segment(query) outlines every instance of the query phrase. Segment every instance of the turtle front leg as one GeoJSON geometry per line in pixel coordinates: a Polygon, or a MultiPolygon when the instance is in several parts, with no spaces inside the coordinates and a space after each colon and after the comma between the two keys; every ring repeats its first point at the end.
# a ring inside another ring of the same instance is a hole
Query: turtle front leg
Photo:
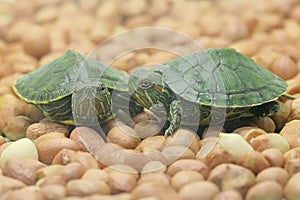
{"type": "Polygon", "coordinates": [[[154,104],[150,109],[156,116],[162,119],[165,119],[169,121],[169,126],[165,131],[164,135],[167,137],[167,136],[171,135],[179,128],[181,120],[181,101],[177,100],[173,100],[169,106],[169,109],[167,110],[164,105],[160,102],[157,103],[159,104],[154,104]]]}
{"type": "Polygon", "coordinates": [[[181,118],[181,101],[177,100],[173,100],[170,105],[169,118],[170,124],[168,128],[166,129],[164,134],[166,137],[173,134],[179,127],[180,126],[181,118]]]}

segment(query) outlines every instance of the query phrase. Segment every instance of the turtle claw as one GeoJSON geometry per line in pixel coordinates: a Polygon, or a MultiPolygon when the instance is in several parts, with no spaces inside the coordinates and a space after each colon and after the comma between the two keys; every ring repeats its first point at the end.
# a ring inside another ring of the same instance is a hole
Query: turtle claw
{"type": "Polygon", "coordinates": [[[170,128],[169,126],[169,128],[165,130],[164,135],[166,137],[171,136],[173,133],[173,128],[170,128]]]}

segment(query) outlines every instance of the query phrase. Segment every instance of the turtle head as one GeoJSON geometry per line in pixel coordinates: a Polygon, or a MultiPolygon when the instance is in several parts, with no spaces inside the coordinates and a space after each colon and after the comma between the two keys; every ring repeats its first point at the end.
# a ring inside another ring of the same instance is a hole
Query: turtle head
{"type": "Polygon", "coordinates": [[[148,109],[153,105],[156,104],[162,92],[162,81],[161,74],[154,71],[150,71],[143,69],[137,69],[130,74],[129,83],[129,88],[130,92],[135,99],[144,107],[148,109]]]}
{"type": "Polygon", "coordinates": [[[72,110],[74,119],[76,124],[89,125],[94,124],[103,123],[112,117],[111,95],[107,87],[104,83],[100,82],[90,83],[84,84],[75,89],[73,93],[72,100],[72,110]]]}

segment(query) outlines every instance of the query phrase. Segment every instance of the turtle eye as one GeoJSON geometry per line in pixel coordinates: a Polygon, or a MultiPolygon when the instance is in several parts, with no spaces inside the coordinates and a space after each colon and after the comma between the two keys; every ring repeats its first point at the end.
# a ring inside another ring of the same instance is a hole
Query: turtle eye
{"type": "Polygon", "coordinates": [[[147,89],[148,89],[152,88],[154,84],[149,80],[144,80],[140,83],[139,87],[144,90],[147,89]]]}
{"type": "Polygon", "coordinates": [[[98,91],[98,92],[102,93],[106,93],[107,89],[105,85],[104,84],[100,84],[102,85],[99,85],[97,89],[98,91]]]}

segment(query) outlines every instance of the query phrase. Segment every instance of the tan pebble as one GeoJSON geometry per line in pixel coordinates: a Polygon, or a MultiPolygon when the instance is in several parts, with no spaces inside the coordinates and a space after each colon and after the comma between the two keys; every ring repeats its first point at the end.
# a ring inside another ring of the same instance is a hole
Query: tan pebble
{"type": "Polygon", "coordinates": [[[247,191],[250,187],[256,183],[256,181],[254,173],[250,170],[241,166],[234,164],[220,164],[210,171],[207,180],[213,182],[221,188],[221,191],[230,190],[234,189],[235,190],[236,190],[243,195],[245,195],[247,191]]]}
{"type": "MultiPolygon", "coordinates": [[[[0,135],[0,146],[6,143],[6,141],[4,137],[0,135]]],[[[1,156],[1,152],[0,150],[0,154],[1,156]]]]}
{"type": "MultiPolygon", "coordinates": [[[[12,24],[11,26],[9,30],[8,29],[6,36],[5,34],[5,39],[9,42],[19,42],[21,38],[22,34],[23,31],[27,29],[26,28],[33,25],[33,21],[31,20],[19,20],[12,24]]],[[[8,52],[13,51],[10,49],[17,50],[13,44],[13,48],[10,47],[8,52]]],[[[18,46],[22,47],[20,43],[19,44],[18,46]]]]}
{"type": "Polygon", "coordinates": [[[34,26],[27,30],[29,31],[28,34],[23,34],[21,38],[22,44],[24,48],[25,52],[38,58],[45,54],[49,52],[50,48],[50,45],[48,32],[44,27],[38,26],[34,26]]]}
{"type": "Polygon", "coordinates": [[[43,135],[50,132],[60,132],[66,134],[64,135],[68,135],[69,133],[69,131],[64,125],[56,123],[50,122],[45,122],[41,123],[37,123],[31,124],[28,128],[26,132],[26,137],[28,137],[30,139],[34,140],[43,135]]]}
{"type": "Polygon", "coordinates": [[[20,189],[26,186],[27,185],[23,182],[17,179],[8,177],[3,175],[0,175],[0,182],[1,192],[4,192],[8,190],[20,189]]]}
{"type": "Polygon", "coordinates": [[[66,196],[68,197],[64,197],[63,200],[82,200],[82,197],[76,196],[66,196]]]}
{"type": "Polygon", "coordinates": [[[267,149],[261,152],[263,156],[267,159],[271,166],[278,167],[282,167],[285,161],[283,155],[283,153],[277,148],[269,148],[271,149],[267,149]]]}
{"type": "Polygon", "coordinates": [[[199,146],[200,150],[197,152],[196,157],[201,160],[202,159],[204,159],[214,148],[218,146],[219,149],[219,145],[217,145],[219,138],[215,136],[207,136],[209,137],[204,137],[203,139],[199,141],[199,146]]]}
{"type": "Polygon", "coordinates": [[[219,145],[216,145],[204,158],[200,157],[199,157],[200,151],[197,153],[196,158],[197,158],[200,160],[201,160],[206,163],[209,169],[211,169],[218,165],[222,163],[234,163],[234,160],[232,156],[225,150],[220,148],[219,145]]]}
{"type": "Polygon", "coordinates": [[[150,173],[165,172],[167,169],[166,165],[159,161],[153,160],[148,162],[143,166],[143,167],[141,171],[142,174],[150,173]]]}
{"type": "Polygon", "coordinates": [[[274,61],[270,68],[272,72],[279,76],[285,80],[292,78],[296,74],[298,73],[298,67],[294,60],[288,55],[282,55],[274,61]]]}
{"type": "Polygon", "coordinates": [[[108,173],[112,171],[122,172],[125,173],[132,175],[137,179],[139,178],[139,172],[134,168],[128,165],[116,164],[114,165],[112,165],[103,169],[104,170],[108,173]]]}
{"type": "Polygon", "coordinates": [[[48,59],[51,58],[59,57],[57,51],[64,51],[67,49],[67,45],[68,39],[67,31],[63,29],[56,29],[50,31],[49,35],[51,50],[48,54],[43,55],[40,60],[40,65],[43,65],[50,62],[51,60],[48,59]],[[48,60],[49,62],[44,62],[48,60]]]}
{"type": "Polygon", "coordinates": [[[94,13],[96,8],[98,7],[100,2],[99,2],[96,0],[92,0],[88,2],[84,1],[85,0],[81,0],[77,3],[79,3],[81,9],[85,12],[90,13],[94,13]]]}
{"type": "Polygon", "coordinates": [[[45,165],[37,160],[30,158],[9,158],[2,169],[3,173],[3,175],[19,180],[23,182],[28,185],[33,185],[38,179],[38,177],[36,171],[41,168],[45,167],[45,165]]]}
{"type": "Polygon", "coordinates": [[[218,14],[215,12],[211,12],[202,16],[201,21],[200,20],[201,27],[206,27],[203,30],[205,35],[212,36],[217,35],[221,32],[222,28],[221,30],[222,25],[220,25],[224,22],[219,21],[213,25],[213,21],[218,17],[218,14]]]}
{"type": "Polygon", "coordinates": [[[287,36],[291,41],[294,41],[298,39],[297,35],[299,35],[300,33],[300,27],[298,23],[294,20],[289,19],[285,21],[284,25],[284,29],[287,36]]]}
{"type": "Polygon", "coordinates": [[[164,145],[165,147],[174,145],[178,145],[187,147],[191,150],[196,154],[199,150],[199,136],[194,132],[190,130],[186,129],[178,129],[172,136],[167,138],[164,145]]]}
{"type": "Polygon", "coordinates": [[[238,162],[241,157],[248,152],[253,150],[252,146],[244,139],[241,135],[233,133],[220,133],[219,136],[218,144],[220,148],[226,150],[233,158],[235,162],[238,162]]]}
{"type": "Polygon", "coordinates": [[[109,177],[108,172],[104,171],[106,170],[98,169],[90,169],[88,170],[83,174],[82,179],[93,180],[101,180],[105,182],[108,182],[109,177]]]}
{"type": "Polygon", "coordinates": [[[41,142],[49,140],[54,139],[66,138],[66,135],[64,133],[60,132],[50,132],[45,134],[44,134],[37,138],[38,139],[33,140],[35,144],[36,145],[37,145],[41,142]]]}
{"type": "Polygon", "coordinates": [[[41,187],[41,191],[45,199],[50,200],[55,200],[65,198],[63,197],[67,196],[67,191],[65,187],[61,185],[55,184],[51,184],[53,185],[46,185],[41,187]]]}
{"type": "Polygon", "coordinates": [[[284,103],[279,101],[280,106],[280,110],[276,113],[271,116],[272,120],[274,121],[276,126],[276,130],[281,130],[285,124],[288,120],[290,113],[291,111],[292,113],[292,107],[291,105],[292,101],[290,100],[288,100],[284,103]]]}
{"type": "Polygon", "coordinates": [[[108,38],[109,38],[109,37],[111,33],[109,32],[111,31],[106,28],[102,26],[103,27],[99,26],[101,27],[97,26],[95,26],[94,28],[93,26],[89,34],[90,38],[93,42],[97,43],[97,44],[103,41],[108,38]]]}
{"type": "Polygon", "coordinates": [[[264,117],[264,118],[253,120],[254,123],[260,128],[264,130],[268,133],[272,133],[274,132],[276,127],[274,122],[271,118],[267,117],[264,117]]]}
{"type": "Polygon", "coordinates": [[[110,120],[101,125],[101,128],[103,132],[107,135],[107,133],[115,126],[124,125],[126,124],[121,121],[122,120],[117,120],[113,119],[111,120],[110,120]]]}
{"type": "MultiPolygon", "coordinates": [[[[0,145],[0,158],[1,158],[1,155],[5,148],[8,147],[10,144],[14,143],[12,141],[6,142],[5,143],[0,145]]],[[[4,138],[3,138],[4,139],[4,138]]],[[[1,159],[0,159],[1,160],[1,159]]],[[[1,165],[0,165],[1,166],[1,165]]]]}
{"type": "Polygon", "coordinates": [[[296,147],[296,148],[291,149],[288,151],[283,155],[285,160],[286,161],[294,159],[300,158],[300,147],[296,147]]]}
{"type": "Polygon", "coordinates": [[[195,154],[187,147],[178,145],[171,145],[166,147],[161,151],[163,156],[166,158],[168,163],[172,163],[177,160],[182,159],[193,159],[195,158],[195,154]]]}
{"type": "Polygon", "coordinates": [[[300,91],[300,82],[298,78],[297,77],[299,76],[297,76],[294,78],[286,81],[288,85],[287,92],[289,94],[290,94],[294,95],[299,93],[300,91]]]}
{"type": "Polygon", "coordinates": [[[240,40],[248,37],[249,33],[247,26],[239,19],[238,18],[234,18],[226,21],[224,25],[225,27],[225,29],[221,32],[221,36],[225,37],[226,38],[231,41],[238,41],[240,40]]]}
{"type": "Polygon", "coordinates": [[[151,160],[151,159],[155,159],[163,161],[164,159],[163,160],[164,157],[160,154],[155,152],[151,153],[144,153],[138,152],[134,150],[130,149],[122,149],[114,151],[110,154],[111,158],[110,157],[109,163],[106,159],[105,163],[117,164],[121,164],[130,166],[134,168],[139,171],[141,171],[145,164],[151,160]]]}
{"type": "Polygon", "coordinates": [[[7,137],[12,140],[17,140],[26,136],[26,130],[32,122],[32,120],[25,116],[16,116],[11,119],[2,131],[6,136],[7,137]]]}
{"type": "Polygon", "coordinates": [[[183,170],[178,172],[172,177],[171,182],[172,187],[174,187],[177,191],[181,188],[190,183],[198,181],[204,180],[204,179],[203,175],[198,172],[190,170],[183,170]]]}
{"type": "Polygon", "coordinates": [[[11,94],[6,94],[2,96],[0,96],[0,116],[2,120],[0,120],[0,130],[1,130],[6,126],[8,121],[15,116],[24,114],[23,113],[24,103],[18,99],[17,98],[15,95],[11,94]]]}
{"type": "Polygon", "coordinates": [[[249,189],[246,195],[246,200],[263,200],[267,199],[274,200],[278,200],[282,199],[283,195],[283,190],[282,186],[278,183],[274,181],[264,181],[256,184],[249,189]]]}
{"type": "Polygon", "coordinates": [[[64,186],[66,185],[66,181],[64,177],[61,175],[52,175],[54,176],[50,176],[40,179],[36,182],[36,186],[42,187],[48,185],[60,185],[64,186]]]}
{"type": "Polygon", "coordinates": [[[159,16],[167,14],[169,7],[170,9],[170,4],[169,6],[168,2],[156,0],[152,1],[151,2],[151,9],[149,9],[149,15],[151,15],[153,17],[159,17],[159,16]]]}
{"type": "Polygon", "coordinates": [[[294,158],[296,159],[292,159],[286,160],[286,161],[284,165],[284,168],[290,176],[293,174],[294,174],[300,171],[300,158],[294,158]]]}
{"type": "Polygon", "coordinates": [[[23,138],[11,143],[6,143],[6,145],[4,147],[2,144],[1,147],[3,146],[4,149],[3,150],[0,157],[0,167],[2,168],[4,167],[7,160],[11,158],[31,158],[37,160],[39,157],[37,149],[33,142],[27,138],[23,138]]]}
{"type": "Polygon", "coordinates": [[[135,187],[131,194],[132,194],[133,199],[138,199],[148,197],[152,197],[154,196],[159,198],[160,199],[168,199],[166,198],[162,198],[165,196],[170,195],[175,195],[176,193],[175,189],[174,189],[170,186],[167,185],[163,183],[152,181],[148,181],[140,184],[135,187]]]}
{"type": "Polygon", "coordinates": [[[62,171],[60,171],[59,175],[60,175],[67,181],[75,179],[77,179],[81,178],[85,171],[84,167],[80,164],[75,162],[71,163],[70,163],[66,165],[65,165],[62,171]]]}
{"type": "Polygon", "coordinates": [[[138,15],[128,18],[128,20],[126,20],[125,25],[126,27],[131,28],[144,27],[148,25],[150,23],[151,23],[152,18],[150,16],[146,15],[145,15],[141,14],[143,15],[138,15]]]}
{"type": "Polygon", "coordinates": [[[151,173],[141,174],[141,176],[139,180],[138,179],[138,184],[140,184],[146,182],[156,182],[163,183],[167,185],[171,185],[171,177],[167,174],[163,172],[159,172],[155,173],[151,173]]]}
{"type": "Polygon", "coordinates": [[[286,185],[284,188],[284,195],[286,199],[291,200],[298,200],[300,197],[300,187],[299,183],[300,179],[300,172],[297,173],[291,176],[286,185]]]}
{"type": "Polygon", "coordinates": [[[213,199],[214,200],[243,200],[243,198],[241,194],[235,190],[225,190],[227,191],[222,191],[216,195],[213,199]]]}
{"type": "Polygon", "coordinates": [[[300,98],[297,98],[291,102],[290,105],[290,113],[287,114],[289,114],[287,118],[288,121],[297,120],[299,120],[300,118],[300,98]]]}
{"type": "Polygon", "coordinates": [[[94,154],[96,149],[103,145],[105,142],[98,133],[94,130],[90,128],[86,127],[77,127],[71,132],[70,136],[70,140],[71,139],[77,142],[77,143],[80,148],[80,150],[90,152],[88,153],[94,154]]]}
{"type": "Polygon", "coordinates": [[[120,145],[126,148],[135,148],[140,143],[140,139],[136,131],[130,127],[125,125],[119,125],[121,126],[116,126],[112,128],[109,132],[107,137],[110,142],[120,145]]]}
{"type": "Polygon", "coordinates": [[[136,15],[142,13],[146,10],[147,6],[147,2],[143,0],[142,1],[136,0],[131,0],[127,2],[126,1],[126,5],[127,8],[124,7],[126,6],[121,6],[120,8],[121,8],[122,15],[127,16],[127,17],[130,16],[136,15]]]}
{"type": "Polygon", "coordinates": [[[182,187],[179,191],[179,196],[184,200],[189,200],[208,199],[213,199],[215,195],[216,196],[219,191],[219,189],[214,183],[207,181],[197,181],[188,184],[182,187]]]}
{"type": "Polygon", "coordinates": [[[22,17],[33,15],[37,8],[37,6],[34,2],[30,1],[23,1],[23,2],[17,5],[16,4],[12,4],[13,7],[12,7],[15,12],[16,12],[19,17],[20,17],[24,16],[22,17]]]}
{"type": "Polygon", "coordinates": [[[35,106],[30,104],[26,104],[28,105],[24,108],[24,114],[29,117],[29,118],[35,122],[37,122],[44,118],[44,116],[42,112],[35,106]]]}
{"type": "Polygon", "coordinates": [[[37,170],[36,174],[37,173],[39,179],[44,178],[48,176],[54,176],[59,174],[63,171],[65,167],[64,165],[55,164],[53,165],[49,165],[38,170],[37,170]]]}
{"type": "MultiPolygon", "coordinates": [[[[116,162],[115,158],[111,157],[110,155],[114,154],[114,152],[119,150],[123,148],[122,146],[114,144],[115,143],[105,143],[104,145],[96,149],[94,156],[97,161],[98,161],[101,168],[103,168],[112,164],[116,164],[116,162]]],[[[120,161],[117,162],[120,163],[120,161]]]]}
{"type": "Polygon", "coordinates": [[[51,5],[47,5],[49,6],[42,7],[35,13],[34,20],[38,23],[42,23],[40,24],[47,23],[48,23],[55,20],[58,15],[58,11],[56,7],[57,6],[51,5]]]}
{"type": "Polygon", "coordinates": [[[273,28],[280,26],[282,24],[282,20],[281,16],[276,14],[277,13],[262,13],[264,14],[260,14],[259,17],[260,20],[259,20],[257,25],[255,29],[255,31],[257,31],[262,32],[271,30],[273,28]]]}
{"type": "Polygon", "coordinates": [[[85,171],[92,168],[99,168],[99,165],[96,159],[89,153],[85,152],[77,151],[75,155],[72,158],[72,162],[76,162],[81,164],[83,167],[85,171]]]}
{"type": "Polygon", "coordinates": [[[24,73],[28,73],[32,71],[38,67],[38,63],[36,59],[32,56],[28,54],[24,54],[26,53],[22,51],[14,53],[13,53],[6,56],[5,59],[10,65],[13,68],[14,72],[24,73]]]}
{"type": "Polygon", "coordinates": [[[161,153],[161,151],[154,149],[146,147],[143,149],[143,153],[146,158],[150,161],[157,161],[161,162],[166,165],[168,162],[167,158],[161,153]]]}
{"type": "Polygon", "coordinates": [[[296,6],[292,8],[290,14],[289,12],[290,17],[296,21],[300,22],[300,16],[299,11],[300,13],[300,6],[298,5],[296,5],[296,6]]]}
{"type": "Polygon", "coordinates": [[[107,194],[108,195],[102,194],[97,194],[89,195],[84,198],[86,200],[100,200],[98,199],[105,200],[131,200],[132,198],[130,193],[127,193],[126,192],[122,193],[113,195],[107,194]]]}
{"type": "Polygon", "coordinates": [[[136,150],[139,151],[143,152],[144,149],[147,148],[159,150],[162,150],[164,143],[166,138],[163,136],[151,136],[153,137],[149,137],[142,140],[140,144],[136,147],[136,150]]]}
{"type": "Polygon", "coordinates": [[[39,60],[39,66],[42,66],[47,64],[51,62],[55,59],[59,57],[64,53],[66,52],[63,50],[59,50],[61,51],[54,51],[50,53],[43,55],[39,60]]]}
{"type": "Polygon", "coordinates": [[[130,192],[136,187],[137,183],[137,182],[136,178],[134,174],[124,172],[115,170],[111,170],[108,172],[109,176],[108,183],[111,190],[112,194],[116,194],[122,192],[130,192]]]}
{"type": "Polygon", "coordinates": [[[140,138],[147,138],[153,136],[162,134],[161,133],[161,129],[162,129],[161,125],[157,122],[153,120],[147,120],[137,123],[134,127],[134,129],[138,134],[140,138]]]}
{"type": "Polygon", "coordinates": [[[290,146],[287,139],[282,135],[275,133],[271,133],[267,134],[261,135],[251,139],[250,142],[251,146],[257,151],[262,151],[271,148],[277,148],[281,150],[284,153],[290,149],[290,146]]]}
{"type": "Polygon", "coordinates": [[[260,51],[253,56],[252,59],[254,59],[254,61],[266,68],[269,69],[276,58],[277,59],[280,55],[280,54],[276,52],[268,50],[262,50],[260,51]]]}
{"type": "Polygon", "coordinates": [[[9,199],[20,200],[25,198],[23,197],[25,197],[32,200],[43,200],[45,199],[41,191],[34,186],[28,186],[30,187],[25,187],[21,189],[11,191],[7,194],[6,198],[9,199]]]}
{"type": "Polygon", "coordinates": [[[103,181],[99,180],[98,181],[94,180],[95,181],[90,180],[80,179],[73,179],[75,180],[71,180],[67,183],[66,187],[68,195],[73,196],[84,196],[94,194],[108,194],[110,193],[110,189],[108,185],[103,181]]]}
{"type": "Polygon", "coordinates": [[[65,148],[68,149],[75,150],[75,152],[79,148],[76,142],[68,138],[56,138],[58,139],[54,139],[44,140],[36,144],[36,147],[38,151],[40,161],[46,164],[51,164],[53,159],[58,152],[65,148]]]}
{"type": "Polygon", "coordinates": [[[287,140],[291,147],[292,148],[294,147],[293,143],[300,135],[300,120],[293,120],[287,123],[286,124],[280,132],[280,136],[281,135],[287,140]]]}
{"type": "Polygon", "coordinates": [[[167,61],[170,60],[174,59],[177,56],[173,56],[175,55],[170,53],[170,52],[159,51],[155,53],[154,53],[150,56],[149,61],[150,59],[152,63],[156,63],[159,64],[167,61]]]}
{"type": "MultiPolygon", "coordinates": [[[[5,86],[1,85],[0,88],[0,95],[2,95],[12,93],[12,92],[10,88],[10,87],[5,86]]],[[[0,72],[0,78],[1,76],[1,70],[0,72]]],[[[3,125],[2,125],[0,126],[5,126],[3,125]]],[[[6,121],[5,124],[6,126],[6,121]]],[[[6,69],[5,71],[7,71],[6,69]]]]}
{"type": "Polygon", "coordinates": [[[259,173],[257,174],[256,178],[257,182],[261,182],[263,181],[270,180],[278,182],[283,188],[287,182],[289,178],[289,176],[286,170],[285,170],[280,167],[271,167],[263,170],[259,173]]]}
{"type": "Polygon", "coordinates": [[[76,153],[77,152],[69,149],[63,149],[59,151],[54,157],[52,161],[52,164],[60,164],[65,165],[71,162],[73,158],[73,157],[76,153]]]}
{"type": "Polygon", "coordinates": [[[244,40],[239,40],[231,44],[230,43],[230,47],[235,49],[239,52],[249,57],[253,55],[257,52],[258,48],[258,45],[257,45],[252,41],[248,39],[242,39],[244,40]]]}
{"type": "Polygon", "coordinates": [[[111,27],[113,27],[118,24],[119,24],[121,20],[120,17],[120,10],[118,5],[114,2],[102,2],[104,3],[100,4],[95,12],[96,12],[96,16],[101,20],[106,20],[111,19],[110,23],[111,27]]]}
{"type": "Polygon", "coordinates": [[[247,168],[251,170],[255,173],[257,173],[269,167],[270,167],[270,165],[266,158],[259,152],[255,151],[250,151],[248,152],[242,156],[238,162],[238,164],[247,168]]]}
{"type": "Polygon", "coordinates": [[[206,178],[208,175],[208,169],[207,165],[203,162],[198,160],[188,159],[184,159],[176,161],[169,166],[167,172],[170,176],[172,176],[178,172],[184,170],[192,170],[196,171],[200,173],[206,178]]]}
{"type": "Polygon", "coordinates": [[[151,120],[150,119],[149,113],[145,112],[140,112],[142,113],[139,113],[133,117],[133,120],[135,124],[136,124],[143,121],[147,120],[151,120]]]}

